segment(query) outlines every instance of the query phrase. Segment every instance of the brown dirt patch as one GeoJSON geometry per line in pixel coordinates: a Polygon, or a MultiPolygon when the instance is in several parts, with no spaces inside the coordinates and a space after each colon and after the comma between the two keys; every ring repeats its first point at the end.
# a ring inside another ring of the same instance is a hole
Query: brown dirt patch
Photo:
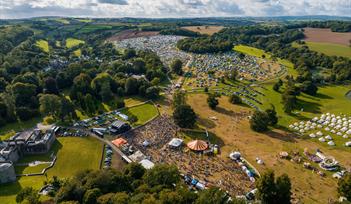
{"type": "Polygon", "coordinates": [[[159,34],[159,32],[155,31],[140,31],[130,30],[127,30],[123,31],[114,36],[111,37],[107,40],[112,41],[120,41],[126,39],[142,37],[147,37],[154,36],[159,34]]]}
{"type": "Polygon", "coordinates": [[[308,41],[313,42],[332,43],[343,45],[347,45],[346,46],[350,45],[351,36],[351,32],[343,33],[333,32],[329,29],[313,28],[304,28],[304,33],[306,37],[305,40],[308,41]]]}
{"type": "MultiPolygon", "coordinates": [[[[244,115],[249,115],[251,110],[245,107],[230,104],[227,97],[220,97],[217,110],[210,110],[206,101],[207,96],[203,94],[194,94],[188,96],[188,102],[193,108],[200,118],[216,117],[217,119],[211,127],[205,127],[224,141],[224,145],[221,149],[221,157],[228,157],[229,153],[236,150],[240,151],[244,157],[258,169],[261,173],[269,169],[273,169],[278,176],[283,173],[287,173],[291,179],[295,201],[301,201],[301,203],[328,203],[328,198],[337,199],[336,187],[338,182],[329,175],[323,178],[309,170],[303,168],[301,164],[294,163],[290,161],[280,159],[278,155],[280,151],[289,151],[295,150],[302,152],[304,148],[308,148],[310,152],[314,151],[318,148],[327,154],[333,156],[345,167],[351,167],[351,161],[348,160],[351,156],[351,152],[324,147],[317,143],[307,140],[303,140],[293,135],[283,131],[275,129],[263,134],[251,131],[249,125],[249,121],[247,117],[241,117],[244,115]],[[255,161],[256,157],[262,158],[266,165],[258,165],[255,161]],[[238,114],[227,114],[231,112],[238,114]]],[[[207,124],[200,124],[204,126],[207,124]]]]}
{"type": "Polygon", "coordinates": [[[194,32],[198,32],[202,34],[213,35],[213,34],[218,32],[224,28],[223,26],[186,26],[181,28],[186,29],[194,32]]]}

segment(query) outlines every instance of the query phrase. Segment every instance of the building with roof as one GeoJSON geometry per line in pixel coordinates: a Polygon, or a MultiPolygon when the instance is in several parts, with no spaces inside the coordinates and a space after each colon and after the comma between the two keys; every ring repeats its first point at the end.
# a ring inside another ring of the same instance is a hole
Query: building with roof
{"type": "Polygon", "coordinates": [[[116,134],[120,134],[125,132],[131,129],[131,127],[128,123],[118,120],[115,121],[111,124],[110,129],[109,127],[111,133],[116,134]]]}

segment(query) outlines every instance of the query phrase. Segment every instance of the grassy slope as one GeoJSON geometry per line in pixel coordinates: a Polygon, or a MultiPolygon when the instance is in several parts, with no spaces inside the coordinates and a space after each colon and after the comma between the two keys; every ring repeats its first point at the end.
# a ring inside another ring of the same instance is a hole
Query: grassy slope
{"type": "MultiPolygon", "coordinates": [[[[52,150],[57,151],[57,160],[55,166],[47,171],[48,177],[51,177],[55,175],[61,177],[70,177],[75,173],[81,170],[90,169],[98,169],[100,161],[102,149],[102,144],[97,140],[93,138],[64,137],[58,138],[52,150]]],[[[14,203],[15,196],[21,189],[27,186],[31,186],[34,188],[39,189],[43,184],[44,179],[45,181],[45,176],[36,176],[32,177],[21,177],[18,181],[14,183],[1,185],[0,190],[0,199],[2,204],[10,203],[14,203]]],[[[47,160],[49,155],[43,155],[41,156],[32,156],[24,159],[23,162],[31,160],[42,159],[47,160]]]]}
{"type": "Polygon", "coordinates": [[[67,48],[71,48],[79,45],[80,44],[86,43],[83,41],[78,39],[72,38],[67,38],[66,41],[66,46],[67,48]]]}
{"type": "Polygon", "coordinates": [[[37,46],[43,50],[43,51],[48,53],[49,51],[49,46],[47,41],[45,40],[39,40],[37,41],[36,42],[36,46],[37,46]]]}
{"type": "MultiPolygon", "coordinates": [[[[310,49],[314,51],[323,53],[330,56],[341,56],[351,58],[351,47],[345,45],[341,45],[330,43],[311,42],[306,42],[306,44],[309,48],[310,49]]],[[[293,43],[292,46],[294,47],[298,47],[303,46],[296,43],[293,43]]]]}
{"type": "Polygon", "coordinates": [[[121,112],[126,114],[129,115],[135,115],[138,119],[136,123],[133,125],[141,125],[143,124],[154,117],[158,114],[157,110],[154,105],[150,103],[146,103],[146,104],[141,105],[125,109],[124,108],[121,112]]]}

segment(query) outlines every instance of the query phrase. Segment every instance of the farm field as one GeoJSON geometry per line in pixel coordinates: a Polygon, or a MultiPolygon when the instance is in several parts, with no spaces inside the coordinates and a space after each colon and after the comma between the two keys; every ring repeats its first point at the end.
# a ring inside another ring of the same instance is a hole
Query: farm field
{"type": "Polygon", "coordinates": [[[224,28],[223,26],[186,26],[181,28],[195,32],[198,32],[202,34],[213,35],[213,34],[218,32],[224,28]]]}
{"type": "Polygon", "coordinates": [[[281,130],[274,129],[264,134],[254,132],[250,130],[248,117],[253,110],[243,106],[233,105],[228,102],[228,98],[222,96],[219,100],[219,105],[216,110],[212,110],[208,107],[205,94],[190,94],[187,101],[198,115],[198,125],[213,133],[223,141],[224,145],[221,149],[221,157],[228,157],[228,154],[233,151],[240,151],[245,158],[251,163],[261,172],[263,172],[268,169],[273,169],[277,175],[284,173],[288,174],[292,181],[293,197],[299,200],[303,203],[327,203],[328,199],[336,196],[336,190],[337,182],[330,175],[324,178],[303,168],[301,164],[294,163],[287,160],[282,160],[278,158],[279,151],[297,151],[302,152],[305,147],[310,151],[314,151],[318,148],[327,154],[333,156],[343,165],[347,167],[351,166],[351,161],[348,159],[351,155],[351,151],[342,150],[338,150],[323,146],[310,140],[301,139],[294,135],[281,130]],[[255,161],[256,156],[260,158],[266,163],[263,165],[258,165],[255,161]],[[215,116],[216,120],[208,119],[215,116]]]}
{"type": "Polygon", "coordinates": [[[304,32],[305,36],[306,36],[305,41],[309,42],[313,42],[330,43],[342,45],[347,46],[351,45],[350,44],[351,36],[351,32],[343,33],[336,32],[332,32],[330,29],[314,28],[304,28],[304,32]]]}
{"type": "Polygon", "coordinates": [[[48,53],[49,51],[49,46],[47,41],[45,40],[38,40],[36,43],[37,46],[43,50],[43,51],[48,53]]]}
{"type": "MultiPolygon", "coordinates": [[[[102,149],[103,145],[99,141],[95,139],[90,137],[86,138],[72,137],[61,137],[56,139],[57,140],[52,149],[52,151],[57,152],[57,160],[53,168],[49,169],[47,173],[49,179],[53,176],[58,176],[61,178],[65,178],[69,177],[77,172],[81,170],[90,169],[99,169],[100,160],[102,155],[102,149]]],[[[14,183],[1,185],[0,190],[0,199],[2,204],[15,203],[15,197],[18,192],[23,188],[27,186],[31,186],[36,189],[42,187],[43,183],[46,179],[45,176],[33,176],[31,177],[20,177],[17,182],[14,183]]],[[[48,156],[51,152],[50,153],[43,155],[25,157],[25,158],[19,162],[26,162],[38,160],[43,159],[44,161],[49,159],[48,156]]],[[[26,167],[23,171],[27,171],[26,167]]]]}
{"type": "Polygon", "coordinates": [[[110,41],[120,41],[126,39],[132,38],[147,37],[158,35],[159,32],[155,31],[142,31],[130,30],[126,30],[118,33],[118,34],[113,36],[108,39],[110,41]]]}
{"type": "Polygon", "coordinates": [[[67,48],[71,48],[79,45],[80,44],[84,44],[85,42],[81,40],[73,38],[67,38],[66,41],[66,46],[67,48]]]}
{"type": "MultiPolygon", "coordinates": [[[[311,50],[325,54],[329,56],[339,56],[351,58],[351,47],[344,45],[337,44],[331,43],[313,42],[306,41],[306,44],[309,48],[311,50]]],[[[295,47],[299,47],[304,46],[296,43],[293,43],[292,46],[295,47]]]]}

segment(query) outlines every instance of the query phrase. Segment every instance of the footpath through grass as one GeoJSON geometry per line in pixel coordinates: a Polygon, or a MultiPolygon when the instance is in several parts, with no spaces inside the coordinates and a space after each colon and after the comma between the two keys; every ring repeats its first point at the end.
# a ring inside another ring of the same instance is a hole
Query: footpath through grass
{"type": "MultiPolygon", "coordinates": [[[[91,169],[99,169],[103,143],[94,138],[88,137],[86,138],[74,137],[59,137],[51,150],[57,153],[57,160],[53,168],[52,168],[47,171],[48,179],[55,175],[61,178],[67,178],[82,170],[91,169]]],[[[25,187],[31,187],[38,189],[43,186],[43,182],[46,180],[46,176],[31,176],[27,177],[19,177],[16,183],[2,184],[0,187],[0,204],[15,203],[16,194],[25,187]]],[[[44,155],[39,155],[26,157],[19,162],[28,162],[38,160],[48,160],[48,154],[44,155]]],[[[17,169],[17,171],[28,172],[33,170],[32,166],[27,168],[17,169]]]]}

